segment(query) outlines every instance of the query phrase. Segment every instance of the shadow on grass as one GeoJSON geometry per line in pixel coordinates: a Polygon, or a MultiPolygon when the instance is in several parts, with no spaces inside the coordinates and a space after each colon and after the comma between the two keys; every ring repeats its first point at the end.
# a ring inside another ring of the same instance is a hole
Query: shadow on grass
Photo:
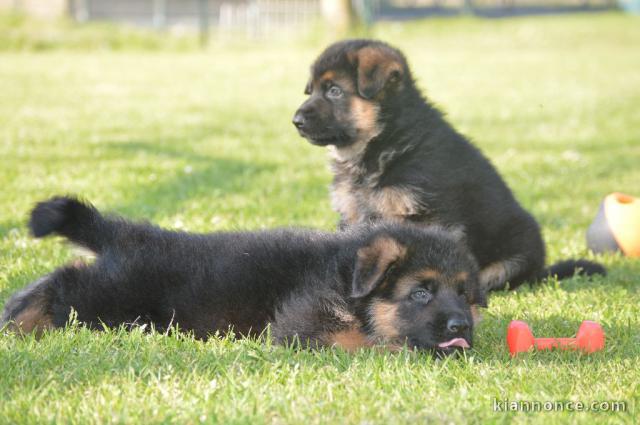
{"type": "MultiPolygon", "coordinates": [[[[99,149],[103,149],[119,158],[129,158],[141,155],[150,158],[183,160],[190,165],[179,169],[173,168],[163,176],[160,170],[156,171],[157,177],[148,181],[138,182],[133,186],[125,188],[123,201],[119,204],[109,205],[107,209],[128,217],[151,219],[179,213],[185,203],[198,198],[224,197],[226,195],[241,192],[257,184],[268,173],[273,172],[276,166],[268,163],[243,161],[231,158],[222,158],[194,153],[189,146],[180,146],[178,139],[163,143],[131,142],[103,142],[99,149]]],[[[0,237],[6,237],[12,229],[25,229],[29,211],[25,211],[24,216],[12,218],[0,223],[0,237]]],[[[123,189],[116,186],[116,190],[123,189]]]]}
{"type": "Polygon", "coordinates": [[[159,177],[155,180],[137,186],[126,193],[124,202],[109,209],[122,214],[148,218],[177,214],[186,202],[194,199],[211,197],[213,195],[222,197],[228,194],[240,192],[256,184],[266,174],[276,169],[274,164],[243,161],[229,158],[219,158],[195,153],[187,147],[181,148],[174,145],[137,142],[127,143],[108,143],[101,146],[122,156],[129,156],[142,154],[156,157],[183,159],[190,164],[182,170],[172,170],[172,174],[159,177]]]}

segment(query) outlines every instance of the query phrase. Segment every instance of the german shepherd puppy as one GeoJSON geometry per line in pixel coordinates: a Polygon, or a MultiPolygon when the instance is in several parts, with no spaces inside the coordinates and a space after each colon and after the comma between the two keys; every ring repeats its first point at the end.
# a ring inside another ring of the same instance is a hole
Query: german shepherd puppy
{"type": "Polygon", "coordinates": [[[383,220],[428,225],[438,224],[457,229],[462,234],[480,266],[480,282],[488,290],[502,289],[509,283],[511,288],[549,276],[568,277],[578,270],[586,274],[605,273],[603,266],[583,260],[562,262],[545,269],[545,248],[537,221],[520,206],[503,180],[487,158],[444,119],[442,114],[423,97],[417,88],[404,55],[398,50],[382,42],[369,40],[350,40],[336,43],[328,47],[311,66],[311,79],[304,90],[308,98],[295,113],[293,123],[301,135],[315,145],[329,146],[334,177],[331,194],[333,206],[341,215],[340,228],[383,220]]]}
{"type": "Polygon", "coordinates": [[[208,234],[194,234],[164,230],[147,223],[133,223],[117,217],[104,216],[91,205],[70,197],[57,197],[38,204],[31,213],[30,228],[35,238],[56,234],[95,253],[96,260],[89,264],[78,262],[64,266],[41,278],[13,296],[5,306],[0,323],[20,332],[36,332],[64,326],[72,309],[76,311],[78,320],[94,329],[134,324],[149,324],[160,330],[176,326],[202,339],[217,332],[225,333],[231,328],[243,335],[260,334],[270,323],[277,342],[296,341],[309,346],[339,346],[348,350],[377,345],[393,348],[404,346],[446,354],[472,345],[473,312],[477,306],[486,306],[485,294],[478,282],[476,262],[465,246],[442,228],[422,228],[393,224],[362,228],[338,234],[305,230],[285,229],[256,232],[223,232],[208,234]]]}

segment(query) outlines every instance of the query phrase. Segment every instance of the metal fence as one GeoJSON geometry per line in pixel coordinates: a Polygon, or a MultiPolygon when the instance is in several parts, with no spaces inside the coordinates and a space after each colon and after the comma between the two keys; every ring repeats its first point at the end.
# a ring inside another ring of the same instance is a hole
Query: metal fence
{"type": "Polygon", "coordinates": [[[254,36],[272,32],[278,30],[296,29],[309,24],[320,17],[320,0],[147,0],[70,0],[69,13],[76,20],[82,22],[92,20],[112,21],[159,28],[178,27],[196,28],[205,26],[225,32],[243,31],[254,36]]]}

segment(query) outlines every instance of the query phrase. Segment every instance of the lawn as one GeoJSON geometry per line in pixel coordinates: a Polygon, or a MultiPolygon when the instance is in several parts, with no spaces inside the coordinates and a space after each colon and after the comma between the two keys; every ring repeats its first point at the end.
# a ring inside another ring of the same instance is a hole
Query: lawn
{"type": "MultiPolygon", "coordinates": [[[[115,331],[93,333],[76,326],[46,334],[40,341],[0,334],[0,423],[397,423],[454,422],[637,423],[640,394],[640,262],[615,255],[594,256],[585,248],[585,232],[603,196],[615,190],[640,195],[640,19],[614,14],[496,20],[446,19],[376,26],[373,34],[405,50],[422,89],[446,111],[452,123],[476,142],[503,174],[520,201],[541,221],[551,260],[582,256],[604,262],[611,271],[608,277],[589,280],[577,278],[493,296],[476,333],[476,345],[464,358],[435,360],[428,355],[408,352],[388,354],[367,350],[351,355],[338,350],[298,352],[260,341],[213,338],[205,343],[183,335],[115,331]],[[505,328],[511,319],[528,320],[537,335],[571,335],[585,318],[602,322],[608,337],[606,351],[590,356],[556,352],[529,354],[510,360],[504,342],[505,328]],[[495,400],[554,402],[626,402],[626,412],[495,412],[495,400]]],[[[337,219],[328,202],[329,172],[324,151],[299,138],[289,120],[302,98],[309,64],[329,39],[308,37],[301,41],[216,43],[203,52],[186,43],[166,42],[158,35],[131,47],[96,43],[95,34],[114,38],[108,27],[46,43],[30,42],[28,33],[13,31],[0,45],[0,304],[14,291],[73,257],[73,251],[55,239],[36,241],[29,237],[24,221],[33,203],[57,193],[78,193],[102,208],[134,218],[147,218],[166,227],[200,231],[297,225],[333,229],[337,219]]]]}

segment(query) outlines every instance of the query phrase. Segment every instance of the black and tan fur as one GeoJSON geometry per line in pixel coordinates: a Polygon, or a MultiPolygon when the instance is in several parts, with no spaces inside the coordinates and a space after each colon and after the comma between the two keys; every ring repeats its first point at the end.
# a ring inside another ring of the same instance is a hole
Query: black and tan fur
{"type": "Polygon", "coordinates": [[[118,217],[104,216],[92,206],[69,197],[58,197],[38,204],[31,214],[30,227],[36,238],[56,234],[95,253],[96,259],[91,263],[76,262],[53,271],[14,295],[5,305],[0,324],[16,331],[41,333],[45,330],[65,326],[73,308],[79,321],[92,328],[137,324],[153,325],[158,330],[176,326],[201,338],[233,328],[240,335],[258,335],[271,323],[274,338],[281,342],[296,340],[310,346],[338,346],[350,350],[367,346],[408,347],[450,353],[455,347],[439,348],[438,344],[458,337],[472,343],[473,311],[487,302],[477,279],[477,266],[472,256],[454,236],[439,228],[424,229],[390,224],[355,229],[341,233],[325,233],[307,230],[284,229],[256,232],[225,232],[201,234],[167,231],[146,223],[133,223],[118,217]]]}
{"type": "Polygon", "coordinates": [[[417,89],[406,60],[400,51],[382,42],[369,40],[350,40],[330,45],[311,66],[311,78],[305,90],[309,97],[296,112],[293,121],[301,135],[314,144],[329,147],[334,178],[331,193],[333,207],[340,213],[342,229],[355,225],[381,221],[401,222],[422,225],[438,224],[464,235],[481,268],[479,281],[489,290],[505,288],[507,281],[512,289],[525,281],[533,282],[549,275],[568,277],[578,270],[588,273],[605,273],[602,266],[582,260],[561,262],[545,270],[545,248],[537,221],[519,205],[512,193],[491,163],[462,135],[456,131],[417,89]]]}

